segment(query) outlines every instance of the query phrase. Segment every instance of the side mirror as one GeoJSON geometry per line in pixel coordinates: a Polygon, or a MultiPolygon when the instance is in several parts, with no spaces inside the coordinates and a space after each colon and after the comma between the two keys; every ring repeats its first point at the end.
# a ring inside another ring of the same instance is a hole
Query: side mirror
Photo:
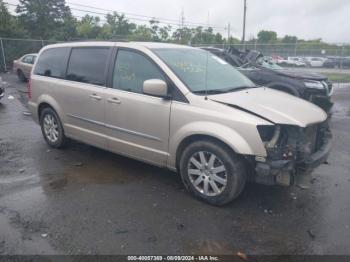
{"type": "Polygon", "coordinates": [[[143,93],[154,96],[166,98],[168,97],[168,89],[167,84],[165,81],[158,79],[150,79],[143,82],[143,93]]]}

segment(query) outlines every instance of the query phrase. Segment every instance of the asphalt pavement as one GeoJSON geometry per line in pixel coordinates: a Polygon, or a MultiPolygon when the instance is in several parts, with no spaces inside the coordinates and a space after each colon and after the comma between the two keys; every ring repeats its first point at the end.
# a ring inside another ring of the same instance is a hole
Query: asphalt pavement
{"type": "Polygon", "coordinates": [[[231,204],[224,207],[214,207],[194,199],[184,188],[177,174],[73,141],[63,151],[49,148],[42,137],[40,129],[27,114],[25,84],[20,83],[13,74],[1,74],[3,81],[7,82],[6,95],[0,102],[0,254],[205,254],[233,254],[239,251],[248,254],[350,254],[350,85],[336,86],[333,100],[335,104],[331,124],[334,137],[334,146],[327,165],[323,165],[316,169],[313,176],[311,188],[307,190],[295,187],[271,187],[249,183],[241,196],[231,204]]]}

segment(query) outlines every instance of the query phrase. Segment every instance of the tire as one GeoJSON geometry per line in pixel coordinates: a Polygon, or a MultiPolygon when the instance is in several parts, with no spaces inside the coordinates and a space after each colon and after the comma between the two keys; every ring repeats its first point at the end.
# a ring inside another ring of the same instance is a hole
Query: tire
{"type": "Polygon", "coordinates": [[[42,111],[40,115],[40,122],[41,130],[45,140],[49,146],[53,147],[54,148],[60,148],[64,147],[67,141],[67,139],[64,133],[63,127],[61,122],[57,114],[52,108],[48,107],[47,107],[42,110],[42,111]]]}
{"type": "Polygon", "coordinates": [[[21,70],[19,70],[17,71],[18,79],[22,82],[26,82],[27,80],[27,79],[24,74],[21,70]]]}
{"type": "Polygon", "coordinates": [[[239,196],[245,186],[246,178],[246,168],[243,159],[237,155],[236,155],[228,148],[225,145],[218,142],[207,140],[209,141],[200,141],[194,142],[187,146],[182,153],[180,160],[179,167],[182,180],[187,190],[192,193],[195,197],[212,205],[221,206],[230,202],[239,196]],[[201,151],[207,164],[204,170],[199,170],[198,164],[200,164],[201,155],[201,151]],[[213,165],[210,164],[210,160],[213,155],[216,157],[215,161],[213,165]],[[219,191],[215,192],[214,188],[211,184],[215,183],[219,191]],[[225,171],[219,172],[222,168],[224,166],[225,171]],[[208,186],[205,193],[205,182],[208,186]],[[226,179],[226,184],[222,183],[226,179]],[[199,190],[201,186],[204,190],[199,190]],[[196,166],[194,160],[197,160],[196,166]]]}

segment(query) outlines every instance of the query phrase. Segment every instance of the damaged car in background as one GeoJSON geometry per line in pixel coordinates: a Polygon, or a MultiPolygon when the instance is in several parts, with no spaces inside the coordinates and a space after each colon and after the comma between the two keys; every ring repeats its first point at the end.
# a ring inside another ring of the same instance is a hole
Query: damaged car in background
{"type": "Polygon", "coordinates": [[[211,47],[204,47],[202,48],[216,55],[235,67],[242,73],[258,85],[268,87],[288,93],[309,101],[319,106],[329,114],[333,104],[331,101],[331,97],[333,93],[333,89],[332,82],[324,75],[312,72],[308,72],[304,70],[287,69],[280,66],[265,58],[262,53],[255,50],[240,51],[233,47],[226,49],[222,49],[211,47]]]}
{"type": "Polygon", "coordinates": [[[178,172],[185,186],[195,197],[214,205],[224,205],[240,195],[247,181],[252,181],[265,184],[288,186],[303,183],[313,169],[326,161],[331,148],[331,133],[323,126],[328,116],[320,107],[291,95],[265,87],[259,87],[228,63],[207,51],[191,47],[161,43],[84,42],[51,45],[42,49],[34,66],[29,85],[29,108],[34,119],[40,126],[45,140],[51,147],[60,148],[71,138],[123,155],[178,172]]]}

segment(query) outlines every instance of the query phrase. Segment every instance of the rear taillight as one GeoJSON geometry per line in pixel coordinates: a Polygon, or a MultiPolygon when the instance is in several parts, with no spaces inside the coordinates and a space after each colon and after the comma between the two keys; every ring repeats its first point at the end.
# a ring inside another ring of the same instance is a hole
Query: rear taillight
{"type": "Polygon", "coordinates": [[[27,92],[28,90],[28,98],[31,99],[32,99],[32,89],[31,80],[29,77],[27,88],[28,88],[27,92]]]}

